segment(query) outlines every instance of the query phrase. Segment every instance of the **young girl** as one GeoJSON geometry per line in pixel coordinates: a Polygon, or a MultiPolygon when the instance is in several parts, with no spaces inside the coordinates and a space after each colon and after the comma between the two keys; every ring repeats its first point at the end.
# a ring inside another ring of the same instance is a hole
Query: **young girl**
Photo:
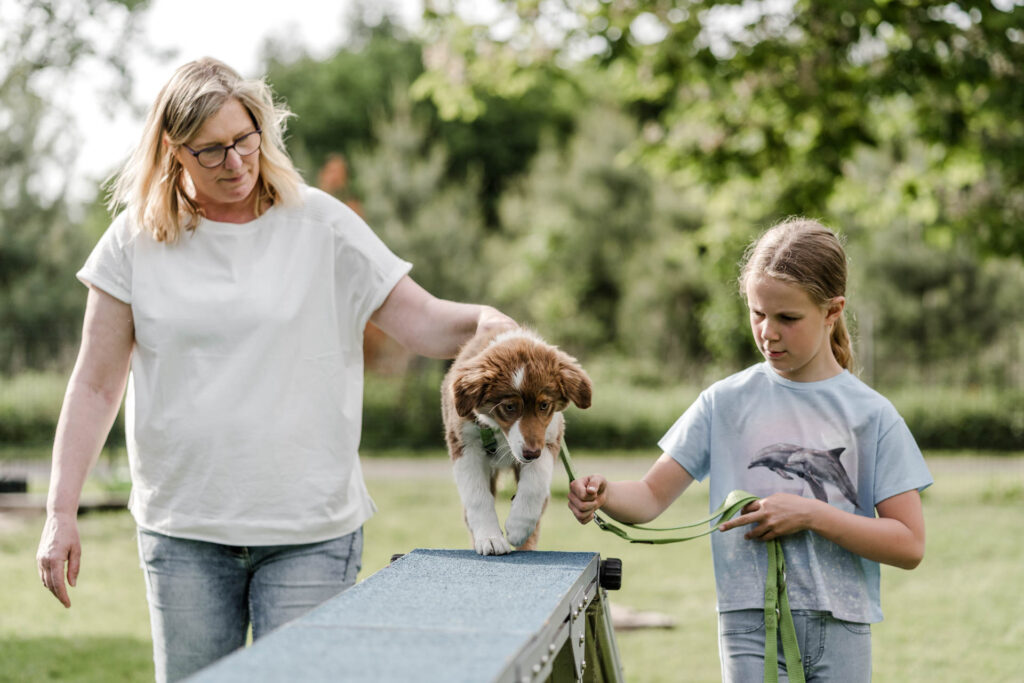
{"type": "MultiPolygon", "coordinates": [[[[835,234],[814,221],[793,218],[769,230],[746,251],[739,283],[748,306],[752,337],[766,360],[707,388],[658,443],[664,453],[640,481],[609,482],[599,474],[582,477],[570,484],[569,506],[581,524],[589,522],[598,508],[623,523],[646,523],[659,515],[695,480],[709,478],[710,508],[715,510],[733,488],[761,496],[711,536],[718,599],[720,655],[724,682],[762,680],[765,648],[764,599],[767,557],[764,541],[780,538],[786,562],[788,592],[807,681],[869,681],[871,676],[870,624],[882,621],[879,594],[879,562],[912,570],[924,555],[925,531],[919,492],[933,483],[922,456],[903,419],[889,402],[850,373],[853,354],[844,321],[846,256],[835,234]]],[[[780,673],[785,670],[779,646],[780,673]]]]}

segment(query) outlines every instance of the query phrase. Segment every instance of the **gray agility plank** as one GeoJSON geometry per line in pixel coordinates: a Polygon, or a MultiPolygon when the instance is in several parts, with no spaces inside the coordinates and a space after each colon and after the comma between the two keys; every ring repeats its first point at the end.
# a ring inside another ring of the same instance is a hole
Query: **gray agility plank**
{"type": "Polygon", "coordinates": [[[618,657],[599,582],[600,558],[596,553],[544,552],[516,552],[503,556],[481,556],[472,551],[416,549],[292,623],[208,667],[189,680],[195,683],[270,681],[333,681],[385,683],[389,681],[433,681],[449,683],[516,682],[543,680],[620,680],[618,657]]]}

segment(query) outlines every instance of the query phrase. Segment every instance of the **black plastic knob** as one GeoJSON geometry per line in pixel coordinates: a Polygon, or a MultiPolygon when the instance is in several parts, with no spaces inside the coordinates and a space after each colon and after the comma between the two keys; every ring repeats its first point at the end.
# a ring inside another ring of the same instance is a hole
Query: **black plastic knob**
{"type": "Polygon", "coordinates": [[[607,558],[600,561],[599,570],[599,585],[606,590],[616,590],[620,589],[622,580],[622,561],[618,558],[607,558]]]}

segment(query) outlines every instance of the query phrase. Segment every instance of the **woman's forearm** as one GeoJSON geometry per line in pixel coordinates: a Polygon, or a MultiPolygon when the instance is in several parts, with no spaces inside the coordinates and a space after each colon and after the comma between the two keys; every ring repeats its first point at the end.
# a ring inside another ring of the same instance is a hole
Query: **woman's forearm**
{"type": "Polygon", "coordinates": [[[49,514],[76,514],[83,484],[90,468],[97,458],[117,414],[126,385],[134,339],[134,326],[131,307],[96,288],[90,287],[86,308],[81,348],[64,397],[55,437],[47,509],[49,514]]]}
{"type": "Polygon", "coordinates": [[[88,473],[98,456],[118,412],[125,382],[120,382],[120,390],[100,390],[73,377],[68,386],[58,423],[54,445],[50,484],[47,502],[47,514],[76,514],[83,485],[88,473]]]}
{"type": "Polygon", "coordinates": [[[455,302],[434,297],[406,275],[393,289],[383,304],[370,318],[377,326],[407,349],[417,354],[433,358],[453,358],[464,343],[479,329],[484,329],[490,326],[503,327],[513,327],[515,322],[492,307],[481,305],[455,302]]]}

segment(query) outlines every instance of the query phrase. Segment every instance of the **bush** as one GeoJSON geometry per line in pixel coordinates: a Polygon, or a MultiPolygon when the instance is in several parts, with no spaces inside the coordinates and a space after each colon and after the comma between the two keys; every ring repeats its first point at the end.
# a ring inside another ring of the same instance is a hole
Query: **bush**
{"type": "Polygon", "coordinates": [[[1024,449],[1024,392],[1016,391],[999,392],[988,390],[926,387],[910,390],[898,390],[887,394],[904,418],[922,449],[978,449],[1011,451],[1024,449]]]}
{"type": "MultiPolygon", "coordinates": [[[[0,445],[41,446],[52,444],[67,382],[67,375],[55,372],[24,372],[11,377],[0,377],[0,445]]],[[[120,445],[124,444],[123,413],[117,419],[108,438],[107,444],[120,445]]]]}
{"type": "MultiPolygon", "coordinates": [[[[922,449],[1024,451],[1024,391],[919,387],[911,389],[883,391],[903,416],[922,449]]],[[[681,384],[674,386],[636,386],[623,377],[602,378],[603,370],[596,366],[594,404],[585,411],[571,406],[566,410],[568,448],[573,449],[651,449],[698,395],[700,387],[681,384]]],[[[366,450],[436,451],[444,448],[439,389],[445,365],[437,361],[419,361],[412,372],[404,376],[367,375],[365,384],[362,447],[366,450]]],[[[25,373],[12,378],[0,379],[0,446],[43,446],[52,443],[67,377],[54,373],[25,373]]],[[[120,447],[124,444],[123,417],[119,417],[108,438],[108,446],[120,447]]]]}
{"type": "Polygon", "coordinates": [[[445,445],[440,406],[440,387],[444,369],[443,364],[435,361],[417,361],[415,369],[403,376],[384,376],[367,373],[365,380],[361,447],[368,450],[407,449],[417,450],[443,449],[445,445]]]}
{"type": "Polygon", "coordinates": [[[26,372],[0,381],[0,443],[31,445],[40,445],[52,442],[61,405],[66,380],[55,373],[26,372]]]}

